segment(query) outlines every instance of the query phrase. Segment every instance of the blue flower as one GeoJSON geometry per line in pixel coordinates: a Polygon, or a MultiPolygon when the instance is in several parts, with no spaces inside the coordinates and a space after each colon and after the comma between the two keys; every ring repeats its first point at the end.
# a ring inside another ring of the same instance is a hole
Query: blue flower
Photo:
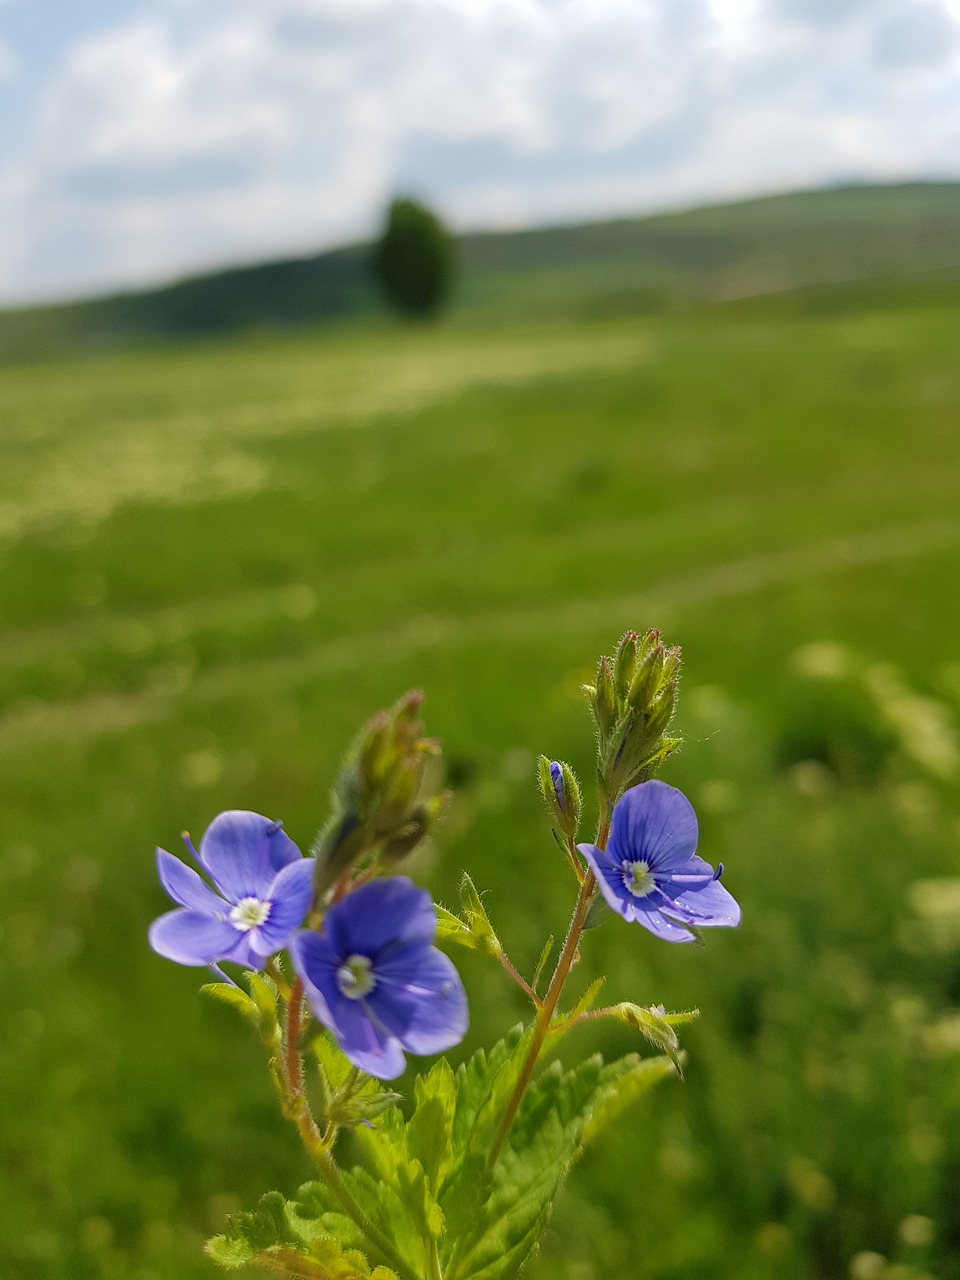
{"type": "Polygon", "coordinates": [[[168,852],[157,849],[158,873],[165,890],[181,907],[154,920],[149,932],[150,945],[158,954],[184,965],[204,966],[228,960],[252,969],[261,969],[269,957],[286,946],[293,932],[300,926],[311,904],[314,860],[303,856],[278,823],[248,811],[221,812],[204,834],[197,859],[216,887],[215,893],[196,872],[168,852]]]}
{"type": "Polygon", "coordinates": [[[324,918],[323,932],[300,931],[293,940],[289,951],[316,1017],[332,1031],[347,1059],[367,1073],[385,1080],[399,1076],[405,1068],[404,1050],[419,1055],[438,1053],[458,1043],[466,1033],[468,1018],[466,995],[453,963],[432,945],[437,926],[436,913],[429,894],[402,876],[364,884],[331,907],[324,918]]]}
{"type": "Polygon", "coordinates": [[[627,790],[614,807],[610,837],[605,851],[587,843],[577,846],[592,869],[606,902],[628,921],[637,921],[663,940],[689,942],[696,936],[689,930],[717,926],[735,927],[740,921],[740,907],[719,881],[723,864],[716,871],[695,853],[698,836],[697,818],[690,803],[680,791],[660,781],[649,781],[627,790]]]}

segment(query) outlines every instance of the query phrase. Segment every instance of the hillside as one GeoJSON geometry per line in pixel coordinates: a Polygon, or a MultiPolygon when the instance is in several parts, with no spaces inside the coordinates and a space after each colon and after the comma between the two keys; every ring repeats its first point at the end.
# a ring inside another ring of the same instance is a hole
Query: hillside
{"type": "MultiPolygon", "coordinates": [[[[645,218],[513,232],[460,236],[461,277],[451,316],[454,321],[590,317],[657,311],[697,303],[861,281],[941,280],[960,268],[960,183],[913,183],[899,186],[849,187],[777,196],[645,218]]],[[[377,320],[384,308],[369,275],[369,245],[356,245],[311,257],[240,268],[188,279],[167,287],[63,305],[0,312],[0,360],[8,362],[74,351],[99,351],[161,340],[240,331],[322,325],[345,320],[377,320]]]]}

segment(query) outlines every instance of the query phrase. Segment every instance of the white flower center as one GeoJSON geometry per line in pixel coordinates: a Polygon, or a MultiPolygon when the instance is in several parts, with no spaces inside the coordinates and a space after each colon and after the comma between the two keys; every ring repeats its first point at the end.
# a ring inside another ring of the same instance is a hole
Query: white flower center
{"type": "Polygon", "coordinates": [[[263,901],[255,897],[247,897],[241,899],[231,910],[228,917],[231,924],[240,932],[247,932],[266,923],[271,913],[272,903],[268,901],[263,901]]]}
{"type": "Polygon", "coordinates": [[[346,962],[337,969],[336,980],[341,993],[350,999],[357,1000],[366,996],[376,986],[376,978],[373,973],[370,959],[364,955],[354,954],[348,958],[346,962]]]}
{"type": "Polygon", "coordinates": [[[621,865],[624,872],[625,885],[632,896],[639,898],[647,896],[656,888],[655,880],[646,861],[634,861],[624,860],[621,865]]]}

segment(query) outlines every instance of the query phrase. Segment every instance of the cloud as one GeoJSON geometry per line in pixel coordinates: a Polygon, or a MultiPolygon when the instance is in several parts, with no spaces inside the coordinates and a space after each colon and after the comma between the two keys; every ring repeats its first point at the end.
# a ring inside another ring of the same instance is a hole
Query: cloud
{"type": "Polygon", "coordinates": [[[918,1],[915,5],[891,16],[878,31],[875,48],[877,61],[882,66],[900,68],[938,65],[950,60],[955,53],[960,39],[960,28],[943,7],[936,3],[923,3],[918,1]]]}
{"type": "Polygon", "coordinates": [[[841,178],[955,172],[960,168],[960,70],[957,63],[958,20],[936,0],[576,0],[273,0],[267,7],[258,0],[148,0],[130,17],[75,43],[42,85],[16,151],[0,167],[0,297],[50,296],[166,278],[189,269],[310,249],[371,233],[392,190],[418,190],[462,226],[515,224],[635,211],[841,178]]]}

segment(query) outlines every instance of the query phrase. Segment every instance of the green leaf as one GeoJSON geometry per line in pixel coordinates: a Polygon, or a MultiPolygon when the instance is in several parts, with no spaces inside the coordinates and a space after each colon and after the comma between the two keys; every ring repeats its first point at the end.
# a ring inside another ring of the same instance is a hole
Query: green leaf
{"type": "Polygon", "coordinates": [[[220,982],[204,984],[200,989],[201,993],[209,996],[222,1003],[234,1008],[259,1028],[259,1015],[256,1004],[251,997],[238,987],[231,983],[220,982]]]}
{"type": "Polygon", "coordinates": [[[554,935],[550,935],[542,950],[536,966],[531,984],[533,991],[537,991],[540,978],[554,945],[554,935]]]}
{"type": "Polygon", "coordinates": [[[590,904],[583,929],[588,930],[598,927],[615,914],[601,893],[596,892],[590,904]]]}
{"type": "Polygon", "coordinates": [[[218,983],[206,984],[201,988],[202,992],[236,1009],[256,1027],[265,1043],[272,1046],[276,1044],[279,1036],[279,1026],[277,1012],[277,991],[273,982],[253,971],[246,971],[244,976],[250,991],[249,995],[233,983],[218,983]]]}
{"type": "MultiPolygon", "coordinates": [[[[582,1130],[582,1142],[585,1147],[606,1127],[619,1117],[631,1104],[661,1081],[677,1075],[677,1068],[670,1058],[664,1056],[655,1058],[638,1058],[611,1083],[595,1105],[582,1130]]],[[[621,1063],[627,1063],[631,1059],[622,1059],[621,1063]]]]}
{"type": "Polygon", "coordinates": [[[479,947],[498,957],[502,954],[503,948],[488,916],[478,892],[469,875],[464,871],[460,887],[461,902],[466,923],[472,934],[478,939],[479,947]]]}
{"type": "Polygon", "coordinates": [[[418,1076],[415,1082],[415,1110],[406,1126],[407,1148],[411,1156],[420,1162],[431,1188],[435,1191],[450,1168],[453,1158],[450,1142],[457,1094],[456,1080],[452,1069],[446,1059],[440,1058],[426,1076],[418,1076]]]}
{"type": "Polygon", "coordinates": [[[557,1018],[551,1026],[551,1035],[563,1033],[571,1027],[580,1017],[591,1009],[606,980],[602,975],[592,982],[581,996],[571,1011],[567,1014],[557,1018]]]}
{"type": "Polygon", "coordinates": [[[441,944],[451,942],[471,950],[485,950],[471,931],[468,925],[459,916],[440,905],[436,903],[436,911],[438,924],[436,938],[437,943],[441,944]]]}
{"type": "Polygon", "coordinates": [[[255,971],[245,971],[244,976],[261,1019],[261,1025],[265,1027],[275,1025],[277,1021],[277,989],[272,980],[263,976],[255,971]]]}
{"type": "Polygon", "coordinates": [[[480,916],[467,913],[466,920],[438,904],[436,908],[438,923],[436,941],[441,945],[448,942],[495,957],[499,959],[503,949],[482,906],[480,916]]]}
{"type": "MultiPolygon", "coordinates": [[[[516,1280],[535,1246],[564,1177],[585,1143],[656,1082],[676,1072],[668,1058],[642,1060],[633,1055],[606,1066],[597,1055],[567,1073],[555,1062],[527,1089],[500,1156],[492,1170],[479,1172],[469,1153],[447,1183],[439,1199],[447,1220],[447,1233],[440,1245],[446,1280],[516,1280]]],[[[491,1078],[488,1071],[486,1086],[492,1095],[502,1093],[498,1085],[516,1057],[516,1046],[491,1078]]],[[[470,1137],[473,1141],[490,1105],[490,1096],[478,1107],[470,1137]]],[[[521,1054],[527,1044],[519,1041],[521,1054]]]]}
{"type": "Polygon", "coordinates": [[[299,1241],[288,1222],[284,1197],[278,1192],[270,1192],[261,1197],[256,1210],[243,1212],[230,1216],[226,1233],[213,1238],[207,1243],[206,1251],[212,1259],[227,1268],[238,1268],[251,1262],[259,1253],[279,1245],[299,1245],[299,1241]]]}

